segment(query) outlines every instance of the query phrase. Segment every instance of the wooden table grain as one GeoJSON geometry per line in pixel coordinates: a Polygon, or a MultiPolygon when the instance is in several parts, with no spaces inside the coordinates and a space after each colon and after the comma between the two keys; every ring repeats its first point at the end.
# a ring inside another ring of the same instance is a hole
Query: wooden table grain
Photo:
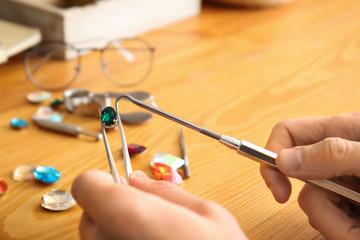
{"type": "MultiPolygon", "coordinates": [[[[274,125],[284,119],[354,112],[360,109],[360,0],[298,0],[287,5],[268,9],[252,9],[230,8],[204,4],[201,15],[141,36],[149,41],[156,49],[154,67],[149,77],[142,84],[127,88],[117,87],[105,78],[100,69],[97,52],[84,57],[82,75],[70,88],[80,88],[97,92],[142,90],[151,92],[160,108],[213,131],[264,146],[274,125]]],[[[55,188],[70,190],[72,182],[79,174],[89,169],[109,170],[103,142],[95,142],[85,137],[71,137],[39,129],[31,119],[38,107],[48,105],[49,101],[36,105],[30,104],[26,99],[27,93],[37,90],[25,77],[22,56],[18,55],[0,67],[0,132],[0,175],[9,185],[8,191],[0,197],[0,239],[78,239],[78,224],[82,209],[78,206],[66,212],[51,212],[41,208],[40,199],[43,194],[55,188]],[[59,182],[50,185],[40,184],[35,181],[18,182],[11,179],[14,168],[25,164],[53,166],[61,172],[62,176],[59,182]],[[13,116],[31,121],[24,130],[13,130],[9,124],[13,116]]],[[[250,239],[324,239],[319,233],[311,228],[297,203],[297,195],[303,184],[293,179],[294,188],[290,200],[283,205],[275,202],[260,176],[258,163],[249,160],[224,147],[217,142],[189,129],[184,130],[192,177],[181,184],[185,190],[223,205],[235,216],[244,231],[250,239]]],[[[158,116],[154,117],[149,123],[136,126],[124,125],[128,141],[148,146],[148,153],[132,158],[133,168],[142,170],[151,176],[150,159],[154,153],[168,153],[180,156],[180,126],[158,116]]],[[[81,125],[85,131],[100,132],[99,119],[73,115],[62,111],[65,116],[64,122],[81,125]]],[[[121,144],[119,133],[115,131],[108,134],[120,174],[125,175],[121,159],[121,144]]],[[[62,91],[52,92],[54,98],[61,98],[62,91]]],[[[128,103],[122,103],[126,109],[138,109],[128,103]]]]}

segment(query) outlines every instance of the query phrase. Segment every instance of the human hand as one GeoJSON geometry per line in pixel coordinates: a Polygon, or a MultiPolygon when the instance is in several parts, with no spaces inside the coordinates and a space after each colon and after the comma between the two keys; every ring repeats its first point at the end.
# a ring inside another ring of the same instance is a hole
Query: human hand
{"type": "MultiPolygon", "coordinates": [[[[269,138],[266,148],[279,154],[276,160],[279,171],[263,165],[259,168],[267,185],[278,202],[283,203],[287,201],[291,193],[291,184],[287,176],[303,180],[308,179],[332,179],[344,182],[360,193],[360,142],[360,113],[355,113],[324,117],[316,117],[282,121],[275,126],[269,138]]],[[[310,224],[328,239],[360,239],[360,206],[348,202],[339,196],[323,191],[306,184],[300,193],[298,199],[299,205],[308,217],[310,224]]]]}
{"type": "Polygon", "coordinates": [[[92,170],[82,174],[73,181],[72,193],[77,202],[83,209],[83,213],[80,224],[80,234],[82,239],[90,240],[101,239],[139,239],[146,240],[150,239],[159,240],[164,239],[168,240],[177,239],[247,239],[231,214],[219,205],[213,202],[204,200],[185,191],[178,186],[169,182],[149,179],[142,171],[135,171],[130,178],[130,186],[126,184],[126,180],[121,177],[121,185],[116,185],[109,173],[96,170],[92,170]]]}

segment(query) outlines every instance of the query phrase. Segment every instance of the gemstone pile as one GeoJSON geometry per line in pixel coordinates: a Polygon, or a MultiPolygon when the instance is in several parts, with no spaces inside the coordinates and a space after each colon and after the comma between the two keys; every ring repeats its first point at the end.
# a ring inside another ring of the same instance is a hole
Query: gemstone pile
{"type": "Polygon", "coordinates": [[[169,181],[176,184],[181,184],[183,181],[183,177],[179,171],[177,170],[184,165],[185,161],[185,160],[174,156],[169,154],[165,154],[159,153],[154,155],[151,161],[151,166],[153,174],[160,180],[164,180],[169,181]]]}
{"type": "Polygon", "coordinates": [[[57,189],[53,189],[52,191],[47,193],[42,196],[41,200],[41,204],[43,208],[53,211],[64,211],[69,209],[76,205],[76,202],[73,197],[69,191],[57,189]]]}
{"type": "Polygon", "coordinates": [[[118,120],[117,115],[117,113],[114,108],[110,107],[107,107],[102,110],[100,118],[101,118],[101,122],[103,123],[105,127],[110,128],[114,126],[118,120]]]}

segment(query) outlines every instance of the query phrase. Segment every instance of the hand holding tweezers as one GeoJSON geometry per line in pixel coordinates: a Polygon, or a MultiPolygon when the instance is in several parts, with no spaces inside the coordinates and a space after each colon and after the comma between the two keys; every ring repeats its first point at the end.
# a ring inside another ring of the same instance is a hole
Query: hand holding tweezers
{"type": "MultiPolygon", "coordinates": [[[[277,169],[275,161],[277,157],[277,154],[251,143],[244,140],[239,140],[230,136],[222,135],[216,133],[207,129],[203,128],[185,120],[147,104],[132,97],[124,94],[119,96],[115,103],[117,109],[119,99],[125,98],[137,105],[154,113],[162,116],[177,123],[201,133],[218,141],[231,149],[235,150],[239,154],[263,164],[270,166],[277,169]]],[[[348,199],[357,203],[360,203],[360,193],[345,187],[341,185],[326,179],[321,180],[305,180],[304,182],[308,183],[317,187],[321,189],[333,192],[338,194],[348,199]]]]}

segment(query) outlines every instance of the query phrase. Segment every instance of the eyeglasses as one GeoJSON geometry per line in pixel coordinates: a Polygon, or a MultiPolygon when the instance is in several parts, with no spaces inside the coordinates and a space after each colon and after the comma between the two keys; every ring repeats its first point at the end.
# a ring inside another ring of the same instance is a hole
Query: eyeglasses
{"type": "Polygon", "coordinates": [[[78,78],[81,72],[81,56],[91,51],[100,51],[100,65],[105,76],[114,83],[120,86],[131,86],[139,83],[147,77],[151,70],[155,48],[151,47],[145,40],[138,38],[130,38],[128,39],[123,39],[108,41],[100,47],[78,47],[81,45],[89,45],[90,41],[76,44],[67,44],[60,42],[45,42],[42,44],[34,47],[27,51],[24,59],[25,69],[28,79],[36,86],[45,90],[58,90],[66,88],[78,78]]]}

